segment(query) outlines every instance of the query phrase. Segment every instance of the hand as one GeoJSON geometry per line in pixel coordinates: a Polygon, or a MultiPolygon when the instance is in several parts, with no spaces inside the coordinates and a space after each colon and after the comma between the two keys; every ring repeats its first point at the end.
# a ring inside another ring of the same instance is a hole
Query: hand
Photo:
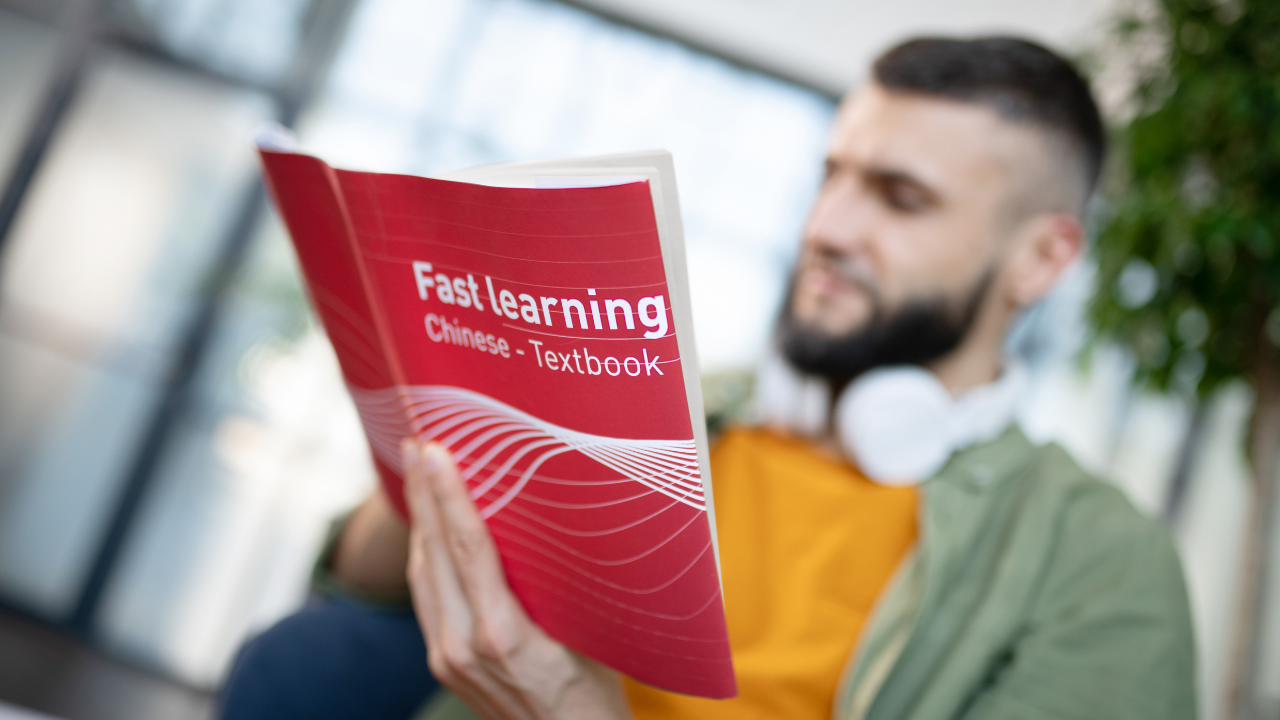
{"type": "Polygon", "coordinates": [[[379,487],[349,515],[332,552],[329,566],[335,578],[345,586],[362,594],[392,598],[403,597],[407,590],[405,570],[408,562],[409,528],[392,507],[390,502],[379,487]]]}
{"type": "Polygon", "coordinates": [[[420,445],[406,438],[402,444],[407,500],[412,519],[407,577],[419,622],[427,639],[429,667],[436,678],[485,720],[548,720],[632,718],[617,673],[570,650],[546,635],[528,616],[508,586],[492,537],[473,503],[448,451],[436,443],[420,445]]]}

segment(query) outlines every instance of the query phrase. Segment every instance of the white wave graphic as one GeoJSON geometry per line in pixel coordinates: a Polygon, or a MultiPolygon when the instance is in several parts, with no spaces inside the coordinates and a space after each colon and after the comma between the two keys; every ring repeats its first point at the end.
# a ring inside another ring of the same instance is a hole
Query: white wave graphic
{"type": "Polygon", "coordinates": [[[560,427],[480,393],[451,385],[396,386],[377,390],[349,387],[369,436],[374,454],[386,465],[401,474],[399,442],[408,435],[438,441],[452,451],[465,479],[472,482],[472,494],[484,518],[490,517],[515,499],[546,461],[563,453],[578,452],[620,475],[702,512],[705,508],[695,441],[623,439],[594,435],[560,427]],[[508,487],[500,487],[503,479],[515,478],[508,487]]]}

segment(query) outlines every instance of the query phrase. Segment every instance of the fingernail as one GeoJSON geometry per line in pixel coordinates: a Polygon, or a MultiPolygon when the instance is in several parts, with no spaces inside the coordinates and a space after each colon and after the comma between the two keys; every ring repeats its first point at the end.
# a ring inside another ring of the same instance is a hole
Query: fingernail
{"type": "Polygon", "coordinates": [[[448,457],[447,450],[440,444],[433,442],[427,444],[424,449],[423,456],[423,461],[425,469],[430,473],[440,472],[445,468],[448,457]]]}
{"type": "Polygon", "coordinates": [[[418,461],[418,452],[416,443],[412,438],[406,437],[400,441],[400,446],[402,469],[406,470],[418,461]]]}

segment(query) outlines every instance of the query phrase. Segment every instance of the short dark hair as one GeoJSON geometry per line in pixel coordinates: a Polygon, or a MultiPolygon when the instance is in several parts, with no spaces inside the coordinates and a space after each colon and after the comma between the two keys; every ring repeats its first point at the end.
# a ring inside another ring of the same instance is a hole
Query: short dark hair
{"type": "Polygon", "coordinates": [[[872,72],[875,81],[884,88],[895,91],[919,93],[980,104],[992,108],[1001,116],[1012,121],[1032,122],[1062,134],[1080,154],[1086,196],[1091,193],[1100,173],[1106,149],[1106,136],[1099,112],[1086,81],[1068,61],[1039,44],[1018,38],[997,36],[969,39],[919,38],[906,41],[886,51],[874,63],[872,72]]]}

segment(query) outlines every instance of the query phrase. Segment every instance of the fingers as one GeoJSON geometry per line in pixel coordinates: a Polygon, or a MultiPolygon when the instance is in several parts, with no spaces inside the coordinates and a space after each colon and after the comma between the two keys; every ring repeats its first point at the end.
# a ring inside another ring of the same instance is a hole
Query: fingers
{"type": "Polygon", "coordinates": [[[512,613],[522,609],[511,593],[495,546],[488,528],[480,516],[454,463],[447,450],[439,444],[431,443],[419,448],[419,456],[410,473],[411,493],[410,505],[416,522],[429,530],[428,539],[446,541],[435,545],[433,557],[440,558],[441,550],[447,550],[451,562],[453,585],[458,586],[466,597],[469,607],[476,615],[491,618],[512,613]]]}
{"type": "Polygon", "coordinates": [[[510,590],[500,559],[488,528],[478,511],[447,452],[442,446],[432,443],[424,448],[424,459],[449,541],[449,548],[463,590],[478,621],[476,629],[477,647],[492,659],[509,654],[531,626],[523,609],[510,590]]]}
{"type": "Polygon", "coordinates": [[[627,718],[630,714],[616,674],[571,652],[545,634],[530,619],[510,589],[489,529],[479,514],[447,449],[435,443],[420,446],[407,439],[402,447],[406,499],[413,521],[408,575],[418,617],[427,636],[429,666],[436,677],[481,716],[489,720],[512,720],[554,718],[627,718]]]}
{"type": "Polygon", "coordinates": [[[455,645],[469,644],[473,619],[449,551],[446,533],[431,486],[431,480],[416,443],[406,439],[402,446],[406,499],[413,523],[410,542],[410,558],[407,577],[420,621],[428,640],[428,646],[433,655],[458,654],[455,645]]]}
{"type": "MultiPolygon", "coordinates": [[[[475,647],[475,613],[460,580],[459,565],[455,560],[450,526],[445,520],[435,486],[439,484],[463,486],[448,452],[436,445],[439,454],[432,457],[415,443],[407,439],[402,445],[406,500],[413,520],[408,577],[416,612],[427,638],[428,662],[433,674],[485,718],[516,718],[522,715],[521,703],[491,675],[475,647]]],[[[496,554],[488,538],[487,529],[476,515],[490,552],[496,554]]],[[[462,497],[471,503],[463,488],[462,497]]],[[[476,540],[471,538],[463,542],[474,544],[476,540]]]]}

